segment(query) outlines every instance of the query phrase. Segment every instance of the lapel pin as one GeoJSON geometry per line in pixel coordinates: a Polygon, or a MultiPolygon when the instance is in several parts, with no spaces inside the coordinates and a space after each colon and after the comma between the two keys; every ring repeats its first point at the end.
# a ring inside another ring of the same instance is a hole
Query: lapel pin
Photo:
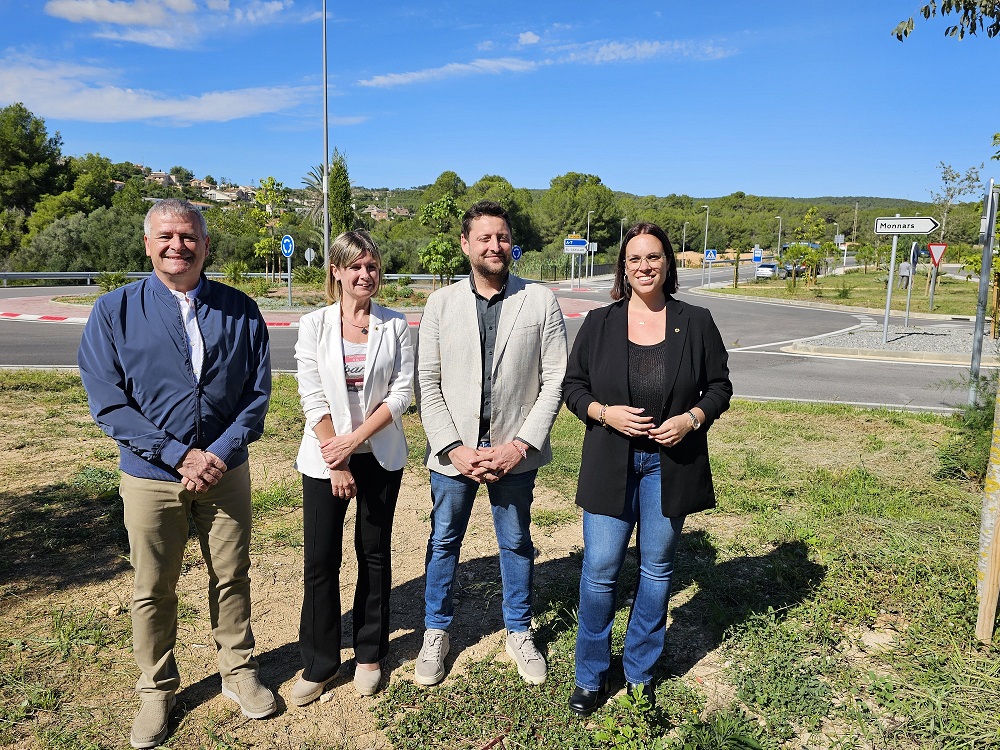
{"type": "Polygon", "coordinates": [[[680,329],[679,328],[675,328],[675,333],[679,333],[680,331],[680,329]]]}

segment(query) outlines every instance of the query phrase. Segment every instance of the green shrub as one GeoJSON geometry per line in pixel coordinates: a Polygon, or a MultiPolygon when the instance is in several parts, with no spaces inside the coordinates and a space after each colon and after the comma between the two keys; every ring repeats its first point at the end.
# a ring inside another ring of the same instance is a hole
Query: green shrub
{"type": "Polygon", "coordinates": [[[233,285],[238,285],[244,281],[249,271],[248,265],[242,261],[235,260],[228,262],[222,266],[221,271],[224,275],[224,279],[229,283],[233,285]]]}
{"type": "Polygon", "coordinates": [[[319,266],[300,266],[293,269],[293,282],[300,284],[318,286],[322,286],[325,281],[325,271],[323,267],[319,266]]]}
{"type": "Polygon", "coordinates": [[[272,286],[271,282],[265,278],[250,278],[242,282],[238,287],[249,296],[255,299],[265,297],[270,293],[272,286]]]}
{"type": "Polygon", "coordinates": [[[112,291],[129,283],[128,271],[110,271],[99,274],[97,278],[97,283],[104,293],[112,291]]]}

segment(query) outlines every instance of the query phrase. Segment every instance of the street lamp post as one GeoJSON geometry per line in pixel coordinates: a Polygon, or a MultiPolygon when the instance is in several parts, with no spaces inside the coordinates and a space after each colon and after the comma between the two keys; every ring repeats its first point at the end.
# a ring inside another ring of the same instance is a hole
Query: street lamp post
{"type": "Polygon", "coordinates": [[[322,6],[323,24],[322,35],[323,79],[323,156],[322,189],[323,211],[323,252],[324,263],[328,263],[330,221],[329,210],[329,138],[328,115],[328,71],[327,40],[327,1],[323,0],[322,6]]]}
{"type": "Polygon", "coordinates": [[[704,285],[704,272],[705,258],[707,255],[707,250],[708,230],[710,209],[708,205],[702,205],[701,208],[705,208],[706,212],[705,228],[704,245],[702,263],[702,282],[704,285]]]}
{"type": "Polygon", "coordinates": [[[588,266],[589,270],[588,276],[593,276],[593,255],[590,248],[590,215],[595,212],[592,210],[588,210],[587,215],[587,232],[586,236],[587,244],[587,254],[584,259],[590,261],[588,266]]]}
{"type": "MultiPolygon", "coordinates": [[[[689,223],[686,220],[683,224],[682,233],[682,238],[681,253],[685,252],[686,244],[686,229],[689,223]]],[[[682,261],[682,267],[684,266],[683,259],[682,261]]]]}
{"type": "Polygon", "coordinates": [[[627,215],[622,217],[620,221],[620,246],[623,241],[623,226],[628,217],[627,218],[627,215]]]}
{"type": "Polygon", "coordinates": [[[776,261],[780,260],[781,252],[781,241],[782,221],[782,217],[778,216],[774,218],[778,219],[779,223],[777,239],[776,261]]]}

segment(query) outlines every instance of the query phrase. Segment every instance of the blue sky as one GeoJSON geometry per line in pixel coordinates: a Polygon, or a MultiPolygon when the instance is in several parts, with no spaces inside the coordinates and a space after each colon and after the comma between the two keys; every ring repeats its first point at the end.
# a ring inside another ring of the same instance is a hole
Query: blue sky
{"type": "MultiPolygon", "coordinates": [[[[937,166],[942,160],[960,170],[985,162],[982,177],[1000,176],[1000,162],[992,161],[992,134],[1000,130],[1000,110],[992,77],[1000,40],[944,38],[941,18],[918,22],[914,35],[902,44],[889,33],[896,23],[916,13],[921,0],[776,0],[772,2],[508,2],[493,4],[383,0],[377,3],[328,3],[330,145],[346,154],[353,182],[370,187],[407,187],[430,183],[444,170],[455,170],[469,185],[485,174],[502,174],[518,187],[545,188],[553,177],[571,171],[598,174],[610,188],[640,194],[716,197],[739,191],[761,195],[801,197],[864,195],[925,200],[941,185],[937,166]]],[[[321,0],[0,0],[0,106],[19,100],[63,137],[65,154],[101,153],[115,161],[137,161],[158,170],[176,165],[246,184],[271,175],[295,188],[312,165],[323,162],[321,0]]]]}

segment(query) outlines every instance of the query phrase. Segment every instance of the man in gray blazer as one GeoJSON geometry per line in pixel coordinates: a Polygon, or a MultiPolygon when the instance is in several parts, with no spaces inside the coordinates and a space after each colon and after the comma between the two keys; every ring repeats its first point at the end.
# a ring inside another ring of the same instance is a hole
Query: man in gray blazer
{"type": "Polygon", "coordinates": [[[502,610],[507,632],[506,649],[526,682],[539,685],[545,681],[546,663],[531,639],[531,597],[534,551],[529,529],[536,469],[552,460],[549,433],[558,412],[567,357],[566,334],[562,313],[553,293],[541,284],[530,284],[508,272],[513,251],[509,217],[499,203],[480,200],[463,215],[461,245],[473,268],[470,277],[430,295],[419,328],[418,373],[421,418],[427,437],[426,465],[430,469],[432,502],[431,531],[426,554],[425,635],[414,672],[417,684],[436,685],[445,675],[444,661],[449,649],[448,629],[453,619],[453,586],[461,547],[479,485],[486,483],[498,542],[503,594],[502,610]]]}

